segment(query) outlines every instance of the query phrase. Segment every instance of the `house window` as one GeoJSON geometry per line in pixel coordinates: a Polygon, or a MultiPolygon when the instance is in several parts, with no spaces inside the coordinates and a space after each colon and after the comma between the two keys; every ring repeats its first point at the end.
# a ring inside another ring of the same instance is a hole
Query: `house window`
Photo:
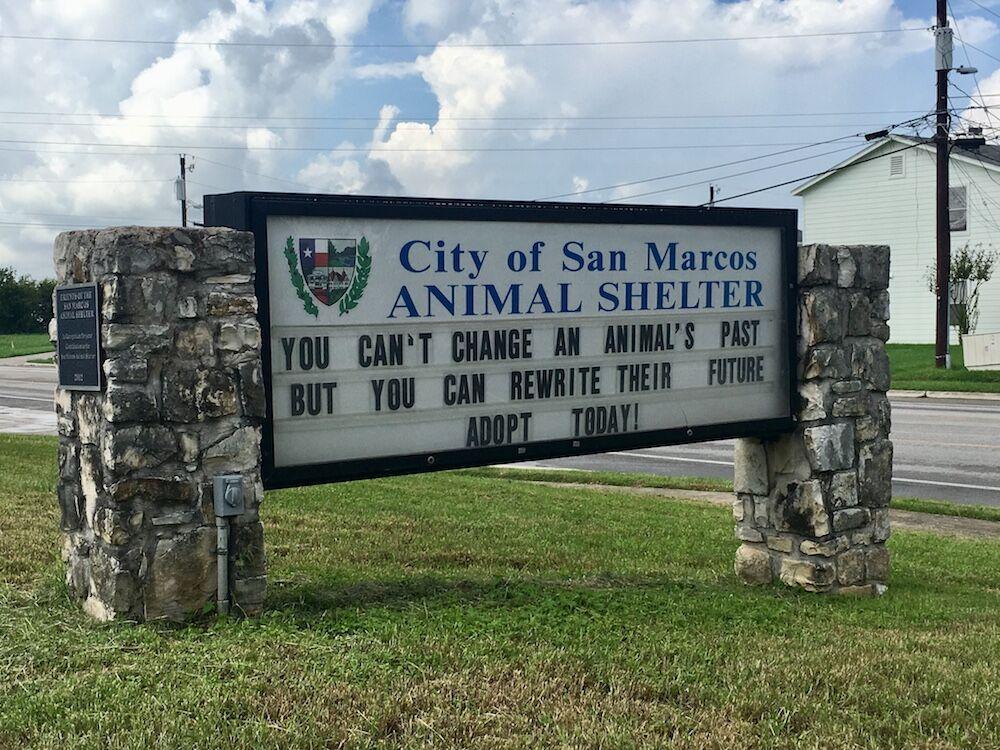
{"type": "Polygon", "coordinates": [[[902,154],[890,156],[889,165],[889,177],[892,178],[904,177],[904,158],[902,154]]]}
{"type": "Polygon", "coordinates": [[[967,230],[967,191],[966,186],[949,187],[949,222],[951,231],[959,232],[967,230]]]}

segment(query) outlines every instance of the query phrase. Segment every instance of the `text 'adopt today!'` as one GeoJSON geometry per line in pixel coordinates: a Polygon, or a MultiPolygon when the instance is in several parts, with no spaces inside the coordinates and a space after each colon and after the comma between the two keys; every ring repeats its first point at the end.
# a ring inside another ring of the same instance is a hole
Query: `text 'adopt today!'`
{"type": "Polygon", "coordinates": [[[750,309],[763,307],[761,280],[736,278],[613,280],[599,283],[595,299],[580,298],[572,280],[550,283],[532,281],[529,276],[546,271],[558,271],[564,274],[589,274],[630,273],[659,274],[694,272],[718,273],[755,271],[758,265],[757,249],[679,249],[677,241],[660,244],[648,240],[638,254],[620,249],[602,250],[587,248],[580,240],[565,241],[556,256],[544,251],[545,242],[535,241],[529,248],[498,252],[482,249],[472,249],[440,240],[411,239],[400,246],[397,256],[401,268],[421,280],[400,286],[386,318],[403,319],[505,315],[587,314],[676,310],[750,309]],[[529,277],[523,282],[496,284],[479,279],[511,272],[529,277]],[[463,274],[471,283],[431,283],[435,274],[463,274]]]}

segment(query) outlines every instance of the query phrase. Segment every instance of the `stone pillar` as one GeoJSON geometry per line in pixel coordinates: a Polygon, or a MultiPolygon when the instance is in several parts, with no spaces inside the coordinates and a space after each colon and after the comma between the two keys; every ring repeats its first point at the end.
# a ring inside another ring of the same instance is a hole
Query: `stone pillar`
{"type": "Polygon", "coordinates": [[[253,236],[230,230],[127,227],[62,233],[55,240],[57,283],[98,282],[101,295],[104,387],[100,393],[57,391],[59,490],[67,586],[88,613],[99,619],[180,620],[212,609],[217,598],[216,536],[211,478],[222,473],[243,475],[246,514],[233,518],[230,537],[230,588],[235,612],[256,613],[262,606],[266,581],[262,529],[258,513],[263,494],[260,472],[260,427],[265,411],[260,354],[261,333],[256,317],[253,236]]]}
{"type": "Polygon", "coordinates": [[[740,439],[735,449],[734,510],[737,538],[743,542],[736,553],[735,572],[747,584],[765,584],[775,580],[810,591],[876,595],[885,591],[889,568],[888,539],[893,447],[890,441],[889,371],[887,355],[889,248],[884,246],[844,246],[814,245],[799,247],[798,394],[797,429],[772,440],[740,439]]]}

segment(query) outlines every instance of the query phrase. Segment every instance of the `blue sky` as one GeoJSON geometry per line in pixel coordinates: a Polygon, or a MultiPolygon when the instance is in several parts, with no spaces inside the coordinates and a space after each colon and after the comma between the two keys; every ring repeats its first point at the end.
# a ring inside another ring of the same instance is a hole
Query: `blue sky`
{"type": "MultiPolygon", "coordinates": [[[[204,193],[246,189],[536,199],[579,192],[570,199],[697,203],[707,200],[709,179],[717,183],[723,198],[814,172],[846,158],[862,141],[845,137],[922,115],[934,107],[931,3],[881,0],[628,0],[577,2],[570,0],[269,0],[167,0],[137,14],[135,0],[0,0],[0,32],[5,34],[164,41],[156,45],[0,39],[5,85],[0,91],[0,262],[36,276],[51,275],[51,239],[63,228],[177,221],[173,187],[179,150],[193,157],[190,191],[196,204],[204,193]],[[634,44],[647,40],[765,35],[791,38],[688,44],[634,44]],[[474,46],[499,42],[541,43],[611,41],[611,45],[502,47],[474,46]],[[917,29],[876,35],[800,36],[807,33],[917,29]],[[603,191],[593,188],[695,171],[691,174],[603,191]],[[227,46],[174,44],[190,42],[229,42],[227,46]],[[799,147],[838,137],[828,146],[799,147]]],[[[959,0],[951,7],[963,39],[985,51],[968,50],[978,81],[955,76],[955,84],[971,93],[1000,94],[998,29],[1000,8],[993,0],[959,0]]],[[[735,201],[733,205],[798,206],[788,186],[735,201]]],[[[956,63],[966,63],[963,47],[956,43],[956,63]]]]}

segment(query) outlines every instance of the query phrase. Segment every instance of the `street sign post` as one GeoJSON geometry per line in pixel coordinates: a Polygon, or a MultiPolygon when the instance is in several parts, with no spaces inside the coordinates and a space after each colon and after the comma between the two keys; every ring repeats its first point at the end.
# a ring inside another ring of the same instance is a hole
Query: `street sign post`
{"type": "Polygon", "coordinates": [[[237,193],[205,197],[206,223],[254,232],[267,413],[262,445],[264,485],[269,488],[744,436],[766,436],[790,430],[797,397],[795,386],[796,213],[789,210],[750,210],[237,193]]]}

